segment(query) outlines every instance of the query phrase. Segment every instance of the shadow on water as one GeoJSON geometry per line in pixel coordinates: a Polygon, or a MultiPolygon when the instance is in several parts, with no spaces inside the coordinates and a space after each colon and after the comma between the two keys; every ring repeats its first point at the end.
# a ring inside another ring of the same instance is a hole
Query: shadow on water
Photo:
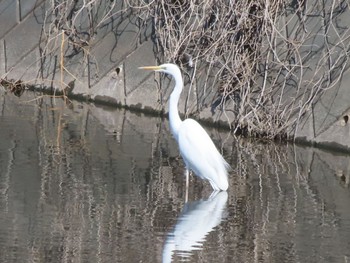
{"type": "Polygon", "coordinates": [[[21,262],[25,261],[48,262],[183,262],[350,262],[350,228],[349,155],[332,153],[293,145],[281,145],[270,142],[260,143],[245,139],[236,139],[229,134],[212,129],[207,129],[233,169],[230,175],[230,187],[228,191],[211,197],[211,185],[195,177],[191,178],[190,186],[189,203],[184,203],[184,168],[175,143],[169,134],[167,121],[138,114],[81,103],[74,103],[72,108],[65,107],[60,100],[34,99],[33,92],[18,98],[0,93],[0,262],[21,262]]]}

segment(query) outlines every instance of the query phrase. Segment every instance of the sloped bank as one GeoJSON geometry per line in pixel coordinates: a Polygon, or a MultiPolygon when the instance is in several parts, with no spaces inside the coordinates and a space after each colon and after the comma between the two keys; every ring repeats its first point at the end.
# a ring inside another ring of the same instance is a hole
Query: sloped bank
{"type": "Polygon", "coordinates": [[[270,6],[263,1],[252,1],[241,5],[213,8],[209,3],[201,6],[197,3],[169,5],[162,1],[152,2],[152,5],[142,6],[142,2],[106,1],[93,2],[88,6],[84,6],[84,1],[64,1],[60,4],[33,0],[29,1],[3,1],[0,9],[8,15],[6,19],[2,16],[2,29],[0,33],[0,77],[4,80],[57,94],[61,94],[150,112],[167,112],[167,100],[173,86],[168,78],[138,70],[138,66],[158,64],[162,62],[174,61],[182,67],[186,84],[179,108],[183,115],[191,115],[200,120],[229,127],[236,132],[241,131],[253,135],[261,135],[272,138],[283,137],[313,144],[325,145],[348,150],[350,146],[349,113],[350,98],[347,86],[348,81],[349,19],[349,9],[345,1],[310,1],[298,4],[294,1],[275,1],[270,6]],[[195,17],[201,18],[195,23],[189,23],[195,17]],[[175,31],[173,21],[178,21],[175,31]],[[179,21],[179,12],[184,14],[179,21]],[[167,21],[161,18],[167,15],[167,21]]]}

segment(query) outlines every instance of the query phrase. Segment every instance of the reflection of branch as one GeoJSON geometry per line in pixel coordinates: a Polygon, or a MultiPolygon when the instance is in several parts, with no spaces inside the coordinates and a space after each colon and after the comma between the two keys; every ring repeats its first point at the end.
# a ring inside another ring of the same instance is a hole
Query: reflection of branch
{"type": "Polygon", "coordinates": [[[62,128],[62,112],[63,111],[59,110],[58,123],[57,128],[57,132],[56,143],[57,149],[60,149],[61,136],[62,128]]]}
{"type": "Polygon", "coordinates": [[[63,87],[64,71],[64,60],[63,56],[64,52],[64,35],[65,35],[62,29],[62,33],[61,35],[62,39],[61,42],[60,59],[60,71],[61,75],[60,73],[61,79],[61,90],[63,91],[63,95],[65,98],[65,92],[63,87]]]}
{"type": "Polygon", "coordinates": [[[8,162],[6,171],[1,182],[1,186],[0,191],[1,196],[0,200],[3,200],[5,203],[4,208],[5,206],[5,212],[8,212],[8,193],[10,186],[10,178],[12,168],[13,170],[14,160],[14,152],[16,148],[17,144],[13,141],[11,141],[12,146],[9,150],[8,148],[8,162]]]}

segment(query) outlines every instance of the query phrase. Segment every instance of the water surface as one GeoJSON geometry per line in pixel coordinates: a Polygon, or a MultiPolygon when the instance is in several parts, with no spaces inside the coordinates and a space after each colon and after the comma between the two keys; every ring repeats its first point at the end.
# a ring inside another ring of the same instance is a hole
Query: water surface
{"type": "Polygon", "coordinates": [[[350,262],[350,224],[349,155],[330,153],[315,149],[269,142],[258,142],[246,139],[238,139],[225,132],[206,128],[233,169],[230,173],[230,189],[226,192],[212,195],[210,185],[196,178],[190,179],[189,202],[185,204],[184,167],[175,142],[169,134],[168,123],[163,119],[79,102],[67,107],[60,99],[54,100],[29,93],[19,98],[0,92],[0,262],[224,262],[350,262]]]}

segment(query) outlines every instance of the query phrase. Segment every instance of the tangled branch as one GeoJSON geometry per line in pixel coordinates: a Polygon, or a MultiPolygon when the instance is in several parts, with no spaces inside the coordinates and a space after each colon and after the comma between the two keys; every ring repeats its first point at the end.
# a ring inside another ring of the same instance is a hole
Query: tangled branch
{"type": "Polygon", "coordinates": [[[246,133],[274,138],[285,136],[292,130],[296,130],[301,117],[314,104],[324,91],[337,85],[345,69],[348,68],[349,30],[336,24],[337,20],[348,8],[346,1],[325,1],[307,5],[307,1],[266,0],[244,1],[227,1],[223,0],[201,1],[197,0],[187,1],[175,0],[171,1],[152,1],[146,4],[139,1],[129,2],[129,6],[138,7],[140,18],[149,19],[153,25],[156,43],[161,61],[163,57],[180,65],[190,78],[204,79],[205,84],[196,92],[207,95],[210,77],[217,95],[211,102],[214,108],[219,105],[232,106],[235,118],[231,122],[236,132],[242,131],[246,133]],[[206,67],[205,71],[195,71],[200,67],[206,67]]]}
{"type": "MultiPolygon", "coordinates": [[[[82,58],[79,62],[86,72],[89,83],[98,72],[98,64],[90,50],[96,43],[96,34],[104,30],[108,33],[114,30],[116,21],[122,23],[124,19],[133,17],[140,28],[140,32],[146,27],[151,27],[156,53],[160,62],[170,61],[179,64],[185,76],[185,81],[190,87],[195,86],[196,106],[188,111],[201,111],[209,105],[213,113],[223,114],[230,113],[227,120],[236,133],[242,132],[248,134],[274,138],[294,135],[302,118],[326,90],[337,87],[344,71],[348,68],[348,56],[350,32],[348,26],[341,23],[341,16],[346,15],[349,8],[346,0],[327,1],[279,0],[230,1],[225,0],[155,1],[130,0],[116,1],[92,0],[64,0],[47,3],[45,22],[41,52],[43,69],[42,79],[49,78],[53,68],[59,69],[61,76],[67,75],[79,80],[77,75],[67,63],[74,63],[73,56],[82,58]],[[45,61],[56,57],[61,58],[54,61],[45,61]],[[57,63],[61,65],[48,66],[57,63]]],[[[71,79],[66,80],[62,76],[59,81],[63,90],[71,79]]]]}

